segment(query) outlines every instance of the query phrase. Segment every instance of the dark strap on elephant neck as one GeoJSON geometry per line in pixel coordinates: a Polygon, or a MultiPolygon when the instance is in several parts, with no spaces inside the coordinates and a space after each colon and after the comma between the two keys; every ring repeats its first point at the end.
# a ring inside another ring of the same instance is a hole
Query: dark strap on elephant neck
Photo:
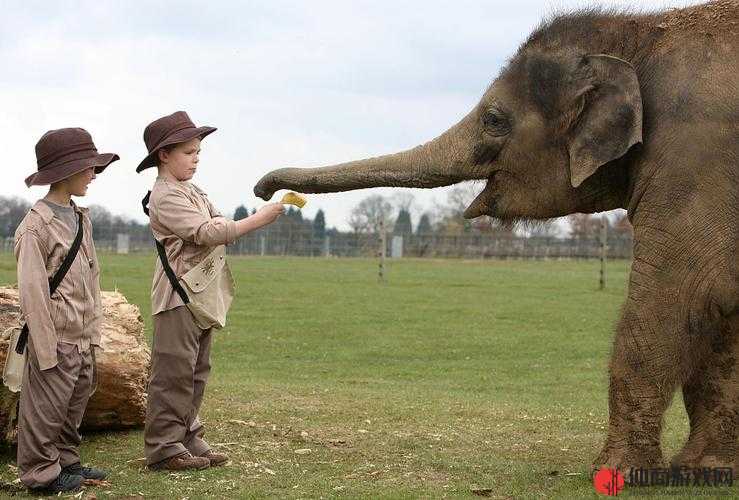
{"type": "MultiPolygon", "coordinates": [[[[190,302],[187,294],[179,282],[169,263],[164,246],[162,243],[155,239],[156,248],[164,271],[172,287],[182,300],[184,304],[188,304],[190,302]]],[[[146,195],[141,201],[144,213],[149,217],[149,210],[148,206],[150,198],[151,191],[148,191],[146,195]]]]}
{"type": "MultiPolygon", "coordinates": [[[[80,248],[83,237],[83,217],[81,211],[78,215],[78,225],[77,232],[70,249],[56,273],[49,279],[49,284],[50,296],[52,296],[68,272],[77,255],[80,248]]],[[[22,355],[28,342],[29,330],[27,322],[23,326],[15,347],[15,352],[22,355]]]]}

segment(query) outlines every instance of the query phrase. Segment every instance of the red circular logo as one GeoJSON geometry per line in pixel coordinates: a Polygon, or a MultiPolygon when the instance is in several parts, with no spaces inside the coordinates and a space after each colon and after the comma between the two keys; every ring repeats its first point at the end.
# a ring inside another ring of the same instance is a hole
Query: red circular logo
{"type": "Polygon", "coordinates": [[[600,470],[593,476],[593,484],[597,492],[609,496],[615,496],[623,490],[624,486],[624,478],[620,471],[615,469],[605,468],[600,470]]]}

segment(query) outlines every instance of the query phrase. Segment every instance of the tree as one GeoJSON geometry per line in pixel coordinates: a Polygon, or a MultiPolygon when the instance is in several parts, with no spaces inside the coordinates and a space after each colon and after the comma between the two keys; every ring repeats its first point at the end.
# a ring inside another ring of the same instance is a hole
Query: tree
{"type": "Polygon", "coordinates": [[[390,230],[390,219],[393,210],[391,205],[382,195],[372,195],[361,201],[352,211],[348,222],[350,226],[355,233],[363,232],[370,233],[375,233],[379,232],[383,222],[386,230],[390,230]]]}
{"type": "Polygon", "coordinates": [[[431,234],[433,230],[431,224],[430,217],[428,213],[423,213],[420,219],[416,229],[416,235],[426,235],[431,234]]]}
{"type": "Polygon", "coordinates": [[[437,210],[437,230],[443,234],[459,234],[470,231],[472,225],[463,218],[463,212],[475,197],[475,191],[472,183],[465,183],[454,186],[447,194],[447,199],[445,204],[439,204],[437,210]]]}
{"type": "Polygon", "coordinates": [[[409,211],[401,208],[399,211],[394,227],[393,232],[396,235],[407,236],[411,235],[413,231],[412,226],[411,216],[409,211]]]}
{"type": "Polygon", "coordinates": [[[633,228],[629,220],[626,212],[617,215],[613,225],[613,231],[620,236],[625,237],[633,236],[633,228]]]}
{"type": "Polygon", "coordinates": [[[600,235],[602,220],[602,215],[595,216],[597,215],[577,213],[569,216],[569,222],[571,227],[570,232],[570,237],[577,239],[589,239],[598,238],[600,235]]]}
{"type": "Polygon", "coordinates": [[[512,224],[503,224],[498,220],[484,215],[471,221],[464,219],[463,213],[480,191],[479,183],[470,182],[458,185],[448,192],[446,205],[442,206],[438,211],[439,219],[437,226],[438,232],[456,235],[473,232],[503,234],[510,234],[514,231],[512,224]]]}
{"type": "Polygon", "coordinates": [[[325,218],[324,211],[320,208],[317,212],[312,224],[314,238],[324,239],[326,235],[325,218]]]}
{"type": "Polygon", "coordinates": [[[113,217],[108,209],[100,205],[89,205],[89,215],[93,229],[93,237],[97,240],[111,240],[112,238],[111,234],[112,230],[113,217]]]}
{"type": "Polygon", "coordinates": [[[247,208],[242,204],[237,207],[234,213],[234,220],[240,220],[248,217],[249,216],[249,212],[247,208]]]}
{"type": "Polygon", "coordinates": [[[0,196],[0,236],[5,237],[12,237],[17,227],[25,216],[28,211],[31,207],[30,203],[18,197],[6,197],[0,196]]]}
{"type": "Polygon", "coordinates": [[[410,213],[415,205],[414,196],[411,192],[407,191],[399,191],[394,194],[391,199],[394,206],[400,211],[406,211],[410,213]]]}
{"type": "Polygon", "coordinates": [[[562,228],[556,220],[550,220],[548,221],[534,221],[528,224],[527,228],[529,237],[550,238],[555,238],[561,236],[562,228]]]}

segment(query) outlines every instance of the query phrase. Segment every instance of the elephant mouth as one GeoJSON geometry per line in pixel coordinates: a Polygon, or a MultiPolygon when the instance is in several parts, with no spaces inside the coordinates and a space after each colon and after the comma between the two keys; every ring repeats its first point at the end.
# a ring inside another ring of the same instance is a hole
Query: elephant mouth
{"type": "Polygon", "coordinates": [[[496,172],[493,172],[488,179],[486,184],[482,191],[475,198],[464,212],[462,216],[466,219],[473,219],[485,215],[494,216],[496,208],[497,197],[494,192],[493,182],[496,172]]]}

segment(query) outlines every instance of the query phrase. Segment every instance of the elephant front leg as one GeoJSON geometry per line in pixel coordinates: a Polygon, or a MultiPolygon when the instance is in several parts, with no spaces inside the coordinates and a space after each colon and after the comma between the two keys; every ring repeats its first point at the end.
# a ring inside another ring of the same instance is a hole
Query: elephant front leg
{"type": "Polygon", "coordinates": [[[678,383],[679,371],[680,348],[671,332],[671,322],[662,315],[657,316],[653,311],[659,308],[642,307],[632,303],[627,305],[617,330],[610,365],[609,398],[609,422],[607,438],[602,450],[593,465],[594,469],[605,467],[619,469],[627,478],[632,468],[654,468],[663,466],[663,458],[660,446],[660,439],[663,417],[678,383]]]}
{"type": "Polygon", "coordinates": [[[690,433],[687,441],[681,452],[671,460],[671,465],[675,467],[684,466],[691,468],[716,467],[734,467],[739,466],[737,441],[739,437],[737,430],[739,419],[739,367],[736,362],[739,358],[739,315],[735,315],[726,322],[710,344],[709,352],[704,361],[683,387],[683,396],[690,423],[690,433]]]}

